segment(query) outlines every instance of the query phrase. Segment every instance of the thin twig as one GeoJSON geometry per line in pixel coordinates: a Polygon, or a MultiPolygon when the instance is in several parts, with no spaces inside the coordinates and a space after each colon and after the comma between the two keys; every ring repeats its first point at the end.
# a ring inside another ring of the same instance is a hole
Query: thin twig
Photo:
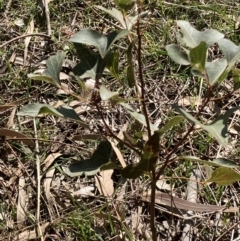
{"type": "Polygon", "coordinates": [[[40,221],[40,195],[41,197],[40,188],[40,165],[39,150],[39,144],[37,138],[37,134],[36,121],[34,117],[33,119],[34,131],[34,135],[36,139],[35,143],[36,153],[36,160],[37,178],[37,203],[36,218],[36,222],[38,234],[41,239],[41,241],[43,241],[42,231],[41,229],[39,219],[40,221]]]}
{"type": "Polygon", "coordinates": [[[140,27],[140,20],[141,8],[139,3],[138,9],[138,13],[137,28],[138,47],[137,52],[137,59],[139,71],[139,78],[141,85],[141,102],[144,114],[146,121],[148,136],[149,139],[151,136],[150,122],[149,121],[147,109],[145,99],[145,83],[143,78],[142,65],[141,49],[142,45],[142,41],[140,27]]]}
{"type": "Polygon", "coordinates": [[[1,45],[0,44],[0,48],[1,48],[7,45],[12,42],[16,41],[22,38],[25,38],[31,36],[37,36],[50,38],[51,37],[45,34],[37,33],[33,33],[31,34],[25,34],[14,38],[6,42],[1,45]]]}

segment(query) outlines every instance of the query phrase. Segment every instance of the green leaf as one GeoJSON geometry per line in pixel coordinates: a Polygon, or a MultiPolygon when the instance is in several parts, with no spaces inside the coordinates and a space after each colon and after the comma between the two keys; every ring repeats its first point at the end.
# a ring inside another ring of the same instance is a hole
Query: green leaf
{"type": "Polygon", "coordinates": [[[225,146],[228,144],[227,133],[227,123],[228,119],[236,110],[240,109],[240,107],[236,107],[228,110],[225,114],[218,117],[213,121],[212,122],[211,124],[207,125],[202,124],[201,122],[196,119],[191,115],[178,106],[177,105],[173,105],[173,107],[178,113],[182,114],[185,118],[194,123],[198,125],[209,133],[215,138],[219,141],[219,143],[225,146]]]}
{"type": "Polygon", "coordinates": [[[143,154],[142,154],[140,162],[134,165],[129,165],[122,170],[122,176],[126,178],[136,178],[143,174],[143,173],[152,171],[155,167],[158,159],[159,149],[159,144],[160,134],[157,130],[154,133],[146,143],[143,149],[143,154]]]}
{"type": "Polygon", "coordinates": [[[101,171],[106,170],[113,170],[111,169],[120,170],[122,169],[122,167],[118,165],[114,162],[108,162],[105,164],[103,164],[100,168],[101,171]]]}
{"type": "MultiPolygon", "coordinates": [[[[146,119],[144,115],[139,113],[135,111],[134,111],[132,107],[126,103],[120,102],[122,103],[118,103],[123,106],[130,115],[135,119],[146,127],[147,126],[146,121],[146,119]]],[[[157,130],[158,130],[158,128],[152,124],[150,122],[150,128],[152,132],[153,130],[153,132],[157,130]]]]}
{"type": "Polygon", "coordinates": [[[200,159],[194,156],[179,156],[178,159],[181,160],[189,160],[193,162],[196,162],[202,164],[211,166],[224,167],[234,168],[238,167],[238,165],[232,161],[228,160],[224,158],[219,158],[215,159],[212,161],[208,161],[200,159]]]}
{"type": "Polygon", "coordinates": [[[135,1],[133,0],[114,0],[115,4],[119,7],[121,11],[126,12],[132,9],[135,3],[135,1]]]}
{"type": "Polygon", "coordinates": [[[126,22],[124,21],[124,17],[122,13],[122,12],[115,8],[113,8],[110,10],[105,8],[101,6],[94,6],[97,8],[107,13],[117,20],[125,29],[128,29],[126,25],[126,22]]]}
{"type": "Polygon", "coordinates": [[[60,86],[61,85],[60,80],[60,74],[63,62],[64,59],[66,54],[63,52],[59,52],[59,53],[53,56],[49,57],[49,58],[46,62],[47,68],[43,73],[43,75],[49,76],[51,78],[56,82],[56,84],[60,86]]]}
{"type": "Polygon", "coordinates": [[[238,90],[240,87],[240,70],[236,68],[234,68],[232,69],[233,79],[234,87],[234,91],[238,90]]]}
{"type": "Polygon", "coordinates": [[[179,122],[181,122],[185,119],[181,116],[176,116],[174,117],[165,124],[164,127],[163,127],[159,130],[158,130],[160,137],[169,130],[173,127],[179,124],[181,123],[179,122]]]}
{"type": "Polygon", "coordinates": [[[141,158],[141,163],[142,161],[145,165],[145,171],[150,171],[154,168],[155,168],[158,157],[159,151],[159,147],[160,133],[159,131],[155,131],[154,133],[149,139],[146,143],[143,149],[143,154],[141,158]]]}
{"type": "Polygon", "coordinates": [[[47,76],[34,74],[28,74],[28,77],[31,79],[44,81],[51,84],[56,85],[59,87],[60,87],[53,79],[47,76]]]}
{"type": "Polygon", "coordinates": [[[234,182],[236,181],[240,181],[240,175],[233,170],[229,168],[225,167],[219,167],[213,172],[211,178],[206,181],[207,182],[214,182],[218,184],[223,186],[230,185],[234,182]]]}
{"type": "Polygon", "coordinates": [[[235,168],[239,166],[236,164],[236,163],[225,158],[217,158],[213,160],[213,163],[220,165],[218,166],[223,166],[231,168],[235,168]]]}
{"type": "Polygon", "coordinates": [[[138,163],[137,165],[131,164],[122,169],[122,176],[126,178],[134,179],[139,177],[140,176],[144,174],[144,165],[141,164],[143,163],[138,163]]]}
{"type": "MultiPolygon", "coordinates": [[[[117,20],[122,26],[124,28],[130,31],[132,28],[132,26],[136,24],[138,20],[138,15],[134,16],[136,17],[127,16],[123,16],[122,12],[115,8],[113,8],[110,10],[107,9],[101,6],[94,6],[97,8],[107,13],[117,20]]],[[[140,13],[139,18],[142,19],[148,15],[149,11],[145,11],[140,13]]]]}
{"type": "Polygon", "coordinates": [[[111,32],[108,36],[103,35],[103,34],[91,29],[82,29],[82,30],[74,35],[69,41],[76,43],[86,44],[87,45],[96,47],[100,54],[103,59],[106,56],[109,51],[111,47],[117,40],[126,36],[129,34],[129,30],[124,30],[111,32]]]}
{"type": "Polygon", "coordinates": [[[236,46],[233,42],[228,39],[220,39],[218,42],[219,47],[222,51],[224,55],[227,60],[228,64],[227,70],[230,71],[237,61],[238,62],[239,62],[240,56],[240,46],[236,46]]]}
{"type": "Polygon", "coordinates": [[[88,127],[88,125],[83,122],[78,115],[72,108],[67,106],[63,106],[56,108],[46,104],[35,103],[33,104],[29,104],[25,106],[19,111],[17,115],[20,116],[28,116],[35,117],[41,114],[45,114],[52,115],[59,117],[70,119],[78,123],[84,127],[88,127]]]}
{"type": "Polygon", "coordinates": [[[206,62],[205,69],[205,73],[199,71],[195,66],[191,69],[191,73],[195,76],[208,80],[209,85],[215,85],[218,81],[220,84],[222,80],[226,77],[228,73],[226,70],[227,66],[227,62],[226,59],[221,59],[215,62],[206,62]]]}
{"type": "MultiPolygon", "coordinates": [[[[64,172],[68,175],[72,177],[79,176],[85,174],[86,176],[93,175],[100,171],[101,167],[105,170],[109,168],[115,167],[109,163],[111,158],[112,151],[112,147],[110,142],[108,141],[102,141],[89,159],[78,161],[69,165],[68,167],[62,167],[64,172]]],[[[116,166],[116,167],[120,168],[117,166],[116,166]]]]}
{"type": "Polygon", "coordinates": [[[127,52],[127,64],[128,62],[127,71],[127,79],[129,87],[132,88],[135,86],[135,74],[133,65],[132,56],[132,50],[134,46],[134,42],[131,42],[128,47],[127,52]]]}
{"type": "Polygon", "coordinates": [[[199,45],[194,48],[193,47],[190,51],[190,57],[192,66],[193,66],[202,73],[204,74],[205,70],[206,59],[207,55],[207,46],[205,42],[201,42],[199,45]]]}
{"type": "Polygon", "coordinates": [[[176,63],[182,65],[188,65],[192,64],[190,63],[188,54],[182,50],[179,46],[174,44],[169,44],[171,45],[167,45],[166,48],[168,54],[171,59],[176,63]]]}
{"type": "Polygon", "coordinates": [[[65,58],[65,54],[64,52],[60,52],[55,55],[50,57],[49,57],[47,61],[46,62],[47,69],[44,71],[42,75],[36,75],[32,74],[28,75],[28,77],[36,80],[42,80],[55,85],[59,87],[60,85],[61,87],[60,78],[60,74],[64,58],[65,58]]]}
{"type": "Polygon", "coordinates": [[[145,18],[147,15],[148,17],[149,11],[145,11],[141,12],[138,16],[138,13],[137,15],[133,17],[128,16],[124,17],[128,20],[127,21],[128,28],[126,29],[131,30],[133,25],[134,25],[138,22],[138,18],[140,19],[140,23],[141,23],[141,19],[145,18]]]}
{"type": "Polygon", "coordinates": [[[227,67],[227,60],[224,58],[214,62],[207,62],[206,65],[206,73],[208,77],[209,84],[212,85],[213,85],[219,81],[221,76],[223,75],[225,70],[227,67]]]}
{"type": "Polygon", "coordinates": [[[95,80],[101,78],[104,69],[107,63],[108,59],[108,54],[103,60],[101,57],[99,53],[96,53],[89,49],[84,45],[79,43],[74,43],[74,46],[77,52],[77,54],[81,62],[74,67],[73,69],[73,73],[81,78],[91,78],[95,80]]]}
{"type": "Polygon", "coordinates": [[[105,101],[110,99],[114,96],[118,95],[118,92],[114,92],[110,91],[107,89],[106,88],[103,84],[100,88],[100,95],[101,99],[105,101]]]}
{"type": "Polygon", "coordinates": [[[119,52],[111,52],[111,54],[109,54],[109,57],[107,61],[106,66],[109,70],[112,75],[117,79],[119,80],[119,73],[118,69],[119,65],[119,52]]]}
{"type": "Polygon", "coordinates": [[[178,20],[180,21],[176,21],[178,26],[180,27],[182,31],[182,35],[180,36],[179,34],[178,39],[178,40],[181,44],[185,45],[190,48],[194,48],[199,45],[202,41],[206,42],[206,43],[208,47],[215,43],[224,38],[224,35],[216,30],[212,29],[208,29],[202,32],[201,32],[197,30],[194,27],[193,28],[189,22],[182,20],[178,20]]]}

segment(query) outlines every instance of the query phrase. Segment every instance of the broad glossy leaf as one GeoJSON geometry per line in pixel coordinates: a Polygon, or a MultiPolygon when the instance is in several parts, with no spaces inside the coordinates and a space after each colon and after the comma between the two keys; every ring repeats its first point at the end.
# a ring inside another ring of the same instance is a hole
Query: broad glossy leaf
{"type": "Polygon", "coordinates": [[[224,167],[235,168],[239,166],[235,163],[231,161],[224,158],[217,158],[212,161],[209,161],[203,160],[194,156],[179,156],[178,159],[181,160],[189,160],[193,162],[197,162],[198,163],[207,165],[211,166],[224,167]]]}
{"type": "Polygon", "coordinates": [[[60,74],[63,62],[64,59],[66,54],[64,52],[60,52],[55,55],[50,57],[49,57],[47,61],[46,62],[47,69],[44,71],[42,75],[29,74],[28,77],[37,80],[42,80],[49,83],[53,84],[59,87],[61,86],[60,79],[60,74]]]}
{"type": "Polygon", "coordinates": [[[235,168],[239,166],[236,164],[236,163],[225,158],[217,158],[213,160],[213,163],[220,165],[218,166],[223,166],[231,168],[235,168]]]}
{"type": "Polygon", "coordinates": [[[191,69],[191,73],[195,76],[197,76],[204,79],[208,81],[209,85],[214,85],[217,83],[220,85],[225,78],[226,78],[228,74],[227,67],[227,63],[226,59],[221,59],[215,62],[206,62],[205,69],[205,73],[200,72],[199,70],[194,67],[191,69]]]}
{"type": "Polygon", "coordinates": [[[123,27],[126,29],[128,29],[127,24],[128,26],[127,21],[124,21],[124,17],[122,13],[122,12],[115,8],[113,8],[110,10],[105,8],[101,6],[94,6],[97,8],[107,13],[117,20],[122,26],[123,27]]]}
{"type": "Polygon", "coordinates": [[[126,30],[116,31],[112,32],[107,36],[103,35],[103,34],[91,29],[82,29],[82,30],[74,35],[70,40],[72,42],[76,43],[85,44],[89,46],[93,46],[96,47],[100,54],[103,59],[106,56],[110,49],[113,44],[119,39],[128,35],[130,31],[126,30]]]}
{"type": "Polygon", "coordinates": [[[174,117],[170,120],[159,130],[158,130],[160,137],[169,130],[173,127],[181,123],[184,119],[182,116],[176,116],[174,117]]]}
{"type": "Polygon", "coordinates": [[[114,0],[115,4],[124,12],[126,12],[132,9],[135,3],[135,1],[133,0],[114,0]]]}
{"type": "MultiPolygon", "coordinates": [[[[144,115],[137,112],[133,110],[133,109],[129,104],[121,102],[122,103],[118,103],[123,106],[130,115],[139,122],[145,126],[147,126],[146,121],[146,119],[144,115]]],[[[152,124],[150,122],[150,128],[153,133],[155,131],[158,130],[158,128],[152,124]]]]}
{"type": "Polygon", "coordinates": [[[100,95],[101,99],[105,101],[110,99],[114,96],[118,95],[118,92],[114,92],[110,91],[107,89],[106,88],[103,84],[100,88],[100,95]]]}
{"type": "Polygon", "coordinates": [[[188,54],[182,50],[179,46],[174,44],[169,44],[171,45],[167,45],[166,48],[168,54],[171,59],[178,64],[185,65],[189,65],[191,64],[189,58],[188,54]]]}
{"type": "Polygon", "coordinates": [[[224,58],[214,62],[207,62],[206,65],[206,72],[208,79],[210,85],[213,85],[219,81],[221,76],[222,76],[224,72],[227,67],[227,60],[224,58]]]}
{"type": "Polygon", "coordinates": [[[207,46],[205,42],[201,42],[199,45],[192,49],[191,48],[189,56],[190,54],[191,65],[193,66],[197,69],[202,73],[204,74],[205,70],[206,59],[207,55],[207,46]]]}
{"type": "Polygon", "coordinates": [[[206,181],[207,182],[214,182],[218,184],[219,185],[224,185],[222,186],[230,185],[234,182],[236,181],[240,181],[240,175],[233,170],[229,168],[225,167],[219,167],[213,172],[211,178],[206,181]]]}
{"type": "Polygon", "coordinates": [[[234,91],[238,90],[240,87],[240,70],[236,68],[233,68],[232,71],[233,77],[234,87],[234,91]]]}
{"type": "Polygon", "coordinates": [[[156,130],[154,133],[146,143],[143,149],[143,153],[142,155],[139,163],[135,164],[128,165],[127,167],[123,168],[122,172],[122,176],[126,178],[136,178],[140,176],[146,172],[147,173],[151,171],[155,168],[157,160],[158,160],[159,149],[159,145],[160,133],[156,130]]]}
{"type": "Polygon", "coordinates": [[[199,45],[202,41],[206,42],[206,43],[208,47],[217,42],[221,39],[224,38],[224,35],[216,30],[212,29],[208,29],[202,32],[201,32],[197,30],[193,27],[191,25],[188,21],[180,20],[178,21],[176,21],[178,26],[180,27],[182,31],[182,35],[180,35],[178,36],[178,40],[181,44],[185,45],[190,48],[194,48],[199,45]]]}
{"type": "Polygon", "coordinates": [[[117,79],[119,80],[119,69],[118,71],[119,63],[119,52],[111,52],[109,55],[109,56],[107,60],[106,66],[109,70],[112,75],[117,79]]]}
{"type": "MultiPolygon", "coordinates": [[[[134,17],[128,16],[123,16],[122,12],[115,8],[113,8],[110,10],[105,8],[101,6],[94,6],[97,8],[107,13],[117,20],[122,26],[124,28],[128,30],[131,30],[132,28],[132,26],[136,24],[138,19],[138,15],[134,17]]],[[[139,18],[142,19],[148,15],[149,11],[145,11],[140,13],[139,18]]]]}
{"type": "Polygon", "coordinates": [[[63,106],[56,108],[55,108],[52,106],[45,104],[36,103],[32,104],[29,104],[25,106],[19,111],[17,115],[22,116],[28,116],[35,117],[41,114],[45,114],[52,115],[59,117],[70,119],[80,124],[85,127],[88,127],[88,125],[83,122],[78,115],[72,108],[67,106],[63,106]]]}
{"type": "Polygon", "coordinates": [[[159,131],[155,131],[154,133],[149,139],[146,143],[143,149],[143,152],[140,163],[141,162],[142,162],[146,165],[145,170],[147,171],[151,171],[155,166],[158,158],[159,150],[159,145],[160,135],[159,131]]]}
{"type": "Polygon", "coordinates": [[[198,125],[209,133],[215,138],[219,141],[219,143],[225,146],[228,144],[227,131],[227,123],[228,119],[236,110],[240,109],[240,107],[236,107],[229,110],[223,115],[220,116],[215,119],[211,124],[207,125],[202,124],[201,122],[196,119],[191,115],[178,106],[177,105],[173,105],[173,107],[178,113],[182,114],[185,118],[194,123],[198,125]]]}
{"type": "Polygon", "coordinates": [[[81,78],[91,78],[95,80],[101,78],[104,69],[107,63],[108,57],[107,55],[105,58],[106,59],[102,59],[99,53],[96,53],[89,49],[84,45],[79,43],[73,43],[75,48],[78,56],[80,59],[82,61],[73,68],[73,73],[81,78]]]}
{"type": "Polygon", "coordinates": [[[127,166],[122,169],[122,175],[124,178],[128,178],[132,179],[137,178],[144,174],[144,165],[141,164],[143,163],[139,163],[135,165],[133,164],[131,164],[127,166]]]}
{"type": "Polygon", "coordinates": [[[141,12],[139,15],[133,16],[135,17],[126,16],[128,24],[128,30],[131,30],[133,25],[134,25],[138,22],[138,18],[140,18],[140,23],[141,21],[141,19],[145,18],[147,15],[148,17],[149,11],[145,11],[141,12]]]}
{"type": "Polygon", "coordinates": [[[100,170],[102,166],[104,170],[106,170],[108,166],[111,170],[114,166],[109,164],[111,157],[112,151],[112,147],[110,142],[108,141],[102,141],[89,159],[84,160],[75,162],[71,164],[67,167],[63,167],[64,172],[71,177],[80,176],[84,174],[88,176],[93,175],[100,171],[100,170]]]}
{"type": "Polygon", "coordinates": [[[237,61],[238,63],[240,59],[240,46],[235,45],[233,42],[228,39],[220,39],[218,42],[218,44],[220,48],[223,52],[224,55],[227,60],[228,64],[228,71],[230,71],[237,61]]]}
{"type": "Polygon", "coordinates": [[[46,62],[47,68],[43,73],[43,75],[47,76],[51,78],[55,81],[56,85],[61,85],[60,80],[60,74],[64,58],[65,58],[65,52],[59,52],[59,53],[53,56],[49,57],[47,61],[46,62]]]}
{"type": "Polygon", "coordinates": [[[35,80],[39,80],[44,81],[51,84],[56,85],[58,86],[56,87],[60,87],[60,85],[56,84],[56,82],[50,77],[43,75],[32,74],[28,74],[28,77],[35,80]]]}
{"type": "Polygon", "coordinates": [[[100,167],[100,171],[107,170],[113,170],[111,169],[120,170],[122,169],[122,167],[118,165],[114,162],[107,162],[109,163],[104,164],[100,167]]]}

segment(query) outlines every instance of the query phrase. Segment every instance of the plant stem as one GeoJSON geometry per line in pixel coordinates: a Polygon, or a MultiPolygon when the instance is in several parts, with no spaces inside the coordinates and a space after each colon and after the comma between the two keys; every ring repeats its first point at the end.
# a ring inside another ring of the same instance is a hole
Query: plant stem
{"type": "MultiPolygon", "coordinates": [[[[145,99],[145,83],[143,78],[142,63],[141,53],[142,41],[142,37],[140,29],[140,24],[141,4],[139,0],[138,3],[138,11],[137,30],[138,45],[137,52],[137,59],[139,71],[138,70],[139,75],[139,79],[141,84],[141,102],[143,110],[143,111],[146,121],[148,135],[148,139],[150,139],[151,135],[150,122],[148,116],[148,114],[145,99]]],[[[150,217],[152,235],[152,239],[153,241],[157,241],[157,235],[155,225],[155,196],[156,188],[155,171],[154,167],[152,171],[151,193],[150,217]]]]}
{"type": "Polygon", "coordinates": [[[141,52],[142,41],[141,37],[140,24],[140,20],[141,8],[139,3],[138,5],[138,13],[137,28],[138,47],[137,52],[137,59],[139,71],[138,70],[139,75],[139,79],[141,84],[141,102],[144,114],[146,121],[148,136],[149,139],[151,136],[150,122],[149,121],[147,109],[145,99],[145,83],[143,77],[142,67],[141,52]]]}
{"type": "Polygon", "coordinates": [[[157,241],[157,234],[155,224],[155,201],[156,185],[155,174],[155,170],[153,167],[152,174],[151,191],[151,196],[150,213],[150,223],[152,234],[152,239],[153,241],[157,241]]]}

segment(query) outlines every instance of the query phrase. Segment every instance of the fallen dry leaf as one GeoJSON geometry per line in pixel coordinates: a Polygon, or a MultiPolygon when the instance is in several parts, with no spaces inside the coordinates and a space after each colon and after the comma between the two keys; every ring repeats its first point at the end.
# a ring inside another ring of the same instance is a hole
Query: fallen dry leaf
{"type": "Polygon", "coordinates": [[[24,103],[25,102],[31,98],[26,98],[16,101],[4,104],[5,105],[0,105],[0,111],[8,110],[9,109],[17,106],[24,103]]]}
{"type": "Polygon", "coordinates": [[[18,197],[17,214],[17,220],[18,224],[19,224],[25,221],[26,217],[26,212],[27,212],[26,208],[27,208],[26,204],[26,200],[27,196],[25,189],[25,179],[22,175],[19,179],[18,188],[18,197]]]}
{"type": "MultiPolygon", "coordinates": [[[[227,209],[223,206],[212,205],[208,205],[190,202],[177,197],[174,197],[166,193],[158,192],[157,191],[155,200],[156,204],[165,205],[163,206],[173,207],[178,209],[195,211],[200,212],[221,212],[219,211],[228,212],[238,212],[240,208],[231,207],[227,209]]],[[[143,201],[150,202],[151,193],[149,192],[144,192],[139,198],[143,201]]]]}
{"type": "Polygon", "coordinates": [[[55,218],[55,211],[53,205],[53,201],[52,196],[50,191],[52,179],[54,175],[55,169],[56,168],[53,168],[49,170],[46,174],[43,185],[44,186],[44,190],[45,194],[48,204],[47,206],[52,220],[55,218]]]}
{"type": "Polygon", "coordinates": [[[156,182],[156,186],[157,186],[159,190],[166,190],[171,191],[172,189],[171,185],[167,183],[167,179],[166,181],[162,175],[159,180],[156,182]]]}
{"type": "Polygon", "coordinates": [[[47,157],[44,161],[43,164],[45,165],[43,169],[43,171],[46,171],[48,168],[55,160],[56,159],[60,156],[62,155],[62,154],[58,152],[59,153],[52,153],[49,155],[47,157]]]}
{"type": "MultiPolygon", "coordinates": [[[[18,235],[16,235],[16,237],[12,240],[15,241],[29,241],[29,240],[38,238],[36,234],[36,230],[31,230],[33,231],[27,230],[23,232],[18,235]]],[[[45,223],[40,226],[42,232],[43,234],[46,228],[49,224],[49,222],[48,222],[46,223],[45,223]]]]}
{"type": "Polygon", "coordinates": [[[8,120],[7,125],[6,125],[8,129],[10,128],[14,128],[14,118],[16,113],[17,107],[15,106],[12,110],[10,115],[9,116],[8,120]]]}
{"type": "Polygon", "coordinates": [[[58,89],[57,92],[58,95],[64,95],[62,94],[67,95],[68,95],[72,93],[74,93],[74,91],[70,89],[68,85],[64,83],[61,83],[61,89],[58,89]]]}
{"type": "Polygon", "coordinates": [[[118,159],[120,162],[123,168],[126,167],[126,163],[123,157],[121,152],[120,151],[114,143],[115,142],[110,141],[112,140],[107,140],[110,142],[115,153],[118,158],[118,159]]]}
{"type": "Polygon", "coordinates": [[[105,171],[101,171],[99,176],[96,176],[95,174],[94,178],[96,183],[96,186],[101,195],[103,195],[107,197],[110,197],[114,192],[114,188],[113,181],[111,177],[113,172],[113,170],[103,170],[105,171]]]}
{"type": "Polygon", "coordinates": [[[193,106],[197,105],[197,106],[201,104],[201,100],[198,96],[196,97],[192,96],[188,96],[184,98],[178,100],[178,105],[181,106],[193,106]]]}
{"type": "Polygon", "coordinates": [[[0,136],[2,136],[6,138],[6,140],[12,140],[16,139],[16,140],[20,139],[23,143],[30,146],[34,146],[35,145],[33,141],[26,136],[20,133],[13,130],[9,130],[9,129],[2,128],[1,130],[0,128],[0,136]]]}
{"type": "Polygon", "coordinates": [[[94,187],[90,186],[85,186],[87,187],[83,187],[76,191],[72,192],[73,196],[78,196],[76,197],[83,196],[93,196],[95,195],[91,192],[94,191],[94,187]]]}
{"type": "MultiPolygon", "coordinates": [[[[50,205],[47,205],[49,213],[52,219],[56,218],[55,217],[55,211],[53,205],[53,201],[52,196],[50,190],[53,177],[55,172],[55,168],[50,168],[47,172],[45,176],[43,184],[44,188],[45,195],[48,203],[50,205]]],[[[45,165],[43,169],[43,171],[46,171],[58,157],[62,155],[61,153],[53,153],[49,155],[48,155],[46,159],[44,160],[43,164],[45,165]]]]}
{"type": "MultiPolygon", "coordinates": [[[[31,36],[29,36],[25,38],[25,42],[24,57],[23,64],[25,67],[27,62],[28,48],[31,38],[31,36]]],[[[26,32],[26,34],[32,34],[34,29],[34,23],[33,18],[30,22],[26,32]]]]}

